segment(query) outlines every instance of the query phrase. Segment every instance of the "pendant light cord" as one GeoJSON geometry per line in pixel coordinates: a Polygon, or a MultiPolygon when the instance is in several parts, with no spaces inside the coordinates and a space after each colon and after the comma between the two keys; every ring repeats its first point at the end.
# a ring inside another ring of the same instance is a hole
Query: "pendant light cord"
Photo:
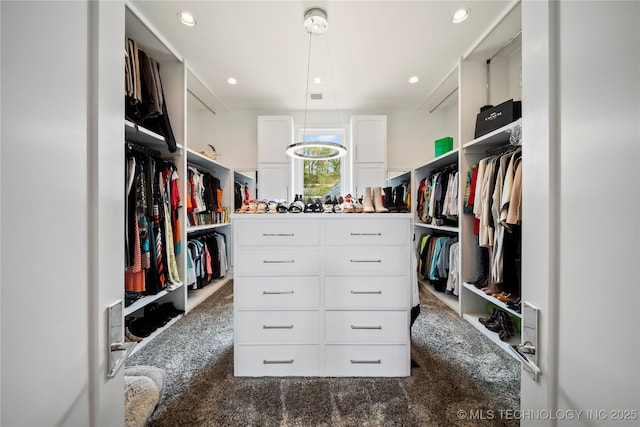
{"type": "Polygon", "coordinates": [[[307,109],[309,94],[309,83],[310,67],[311,45],[312,41],[311,39],[313,34],[309,31],[309,44],[308,55],[307,74],[306,78],[305,101],[304,124],[303,133],[303,137],[301,142],[305,142],[306,131],[307,119],[307,109]]]}

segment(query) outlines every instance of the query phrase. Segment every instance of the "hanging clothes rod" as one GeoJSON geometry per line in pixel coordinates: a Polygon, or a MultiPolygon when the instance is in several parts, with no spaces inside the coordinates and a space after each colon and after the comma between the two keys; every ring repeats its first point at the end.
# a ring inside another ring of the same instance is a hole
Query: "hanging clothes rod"
{"type": "Polygon", "coordinates": [[[501,154],[505,154],[511,151],[516,151],[522,148],[523,147],[519,144],[512,144],[508,143],[491,149],[486,150],[485,153],[490,155],[501,154]]]}
{"type": "Polygon", "coordinates": [[[135,151],[139,153],[146,154],[150,156],[159,158],[161,156],[161,152],[158,151],[144,146],[135,144],[131,142],[127,142],[127,148],[131,151],[135,151]]]}
{"type": "Polygon", "coordinates": [[[516,41],[516,39],[522,35],[522,30],[521,30],[516,34],[503,46],[492,56],[487,60],[487,64],[488,63],[498,55],[505,49],[516,41]]]}
{"type": "Polygon", "coordinates": [[[208,110],[214,115],[216,115],[216,112],[212,109],[203,101],[193,92],[191,90],[187,89],[188,94],[189,93],[198,101],[208,110]]]}
{"type": "Polygon", "coordinates": [[[441,105],[450,97],[455,93],[456,93],[458,89],[457,87],[451,91],[429,111],[429,114],[433,113],[433,111],[434,111],[441,105]]]}

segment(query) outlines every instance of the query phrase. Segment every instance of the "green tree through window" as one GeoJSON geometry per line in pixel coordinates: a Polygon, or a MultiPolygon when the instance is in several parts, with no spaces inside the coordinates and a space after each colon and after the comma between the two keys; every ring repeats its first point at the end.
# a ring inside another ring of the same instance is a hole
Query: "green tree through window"
{"type": "MultiPolygon", "coordinates": [[[[326,160],[304,160],[303,169],[303,178],[304,198],[322,198],[326,196],[340,196],[340,191],[342,158],[341,158],[326,160]]],[[[306,142],[319,140],[338,144],[342,143],[340,134],[312,134],[310,135],[304,135],[304,141],[306,142]]],[[[316,148],[307,149],[315,154],[319,154],[326,149],[316,148]]]]}

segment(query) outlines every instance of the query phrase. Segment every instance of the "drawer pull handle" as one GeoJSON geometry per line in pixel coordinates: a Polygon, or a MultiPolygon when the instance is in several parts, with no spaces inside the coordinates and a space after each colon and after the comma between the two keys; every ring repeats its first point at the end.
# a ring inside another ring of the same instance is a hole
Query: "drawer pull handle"
{"type": "Polygon", "coordinates": [[[294,233],[263,233],[263,236],[266,237],[293,237],[294,235],[294,233]]]}
{"type": "Polygon", "coordinates": [[[263,325],[263,329],[293,329],[294,327],[294,325],[263,325]]]}
{"type": "Polygon", "coordinates": [[[373,291],[359,291],[351,290],[350,293],[355,295],[366,294],[382,294],[382,292],[381,290],[373,291]]]}
{"type": "Polygon", "coordinates": [[[294,360],[295,359],[292,359],[288,360],[263,360],[263,364],[293,364],[294,360]]]}
{"type": "Polygon", "coordinates": [[[382,233],[357,233],[351,232],[350,235],[353,236],[382,236],[382,233]]]}
{"type": "Polygon", "coordinates": [[[357,260],[351,259],[350,262],[353,263],[380,263],[383,261],[379,259],[377,260],[357,260]]]}
{"type": "Polygon", "coordinates": [[[381,359],[373,360],[356,360],[352,359],[349,361],[353,364],[381,364],[381,359]]]}
{"type": "Polygon", "coordinates": [[[275,295],[290,294],[294,294],[294,291],[292,290],[290,291],[263,291],[263,295],[275,295]]]}
{"type": "Polygon", "coordinates": [[[294,260],[263,260],[263,263],[266,264],[273,264],[290,263],[294,263],[294,260]]]}
{"type": "Polygon", "coordinates": [[[382,328],[382,326],[381,325],[375,326],[363,326],[351,325],[351,329],[356,329],[375,330],[381,330],[382,328]]]}

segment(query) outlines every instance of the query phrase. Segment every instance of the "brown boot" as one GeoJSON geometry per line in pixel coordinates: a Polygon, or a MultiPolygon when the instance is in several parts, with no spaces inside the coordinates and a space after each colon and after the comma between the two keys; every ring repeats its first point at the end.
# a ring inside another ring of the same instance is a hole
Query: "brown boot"
{"type": "Polygon", "coordinates": [[[502,292],[503,291],[502,284],[491,281],[490,282],[488,287],[482,289],[485,294],[489,295],[498,294],[502,292]]]}

